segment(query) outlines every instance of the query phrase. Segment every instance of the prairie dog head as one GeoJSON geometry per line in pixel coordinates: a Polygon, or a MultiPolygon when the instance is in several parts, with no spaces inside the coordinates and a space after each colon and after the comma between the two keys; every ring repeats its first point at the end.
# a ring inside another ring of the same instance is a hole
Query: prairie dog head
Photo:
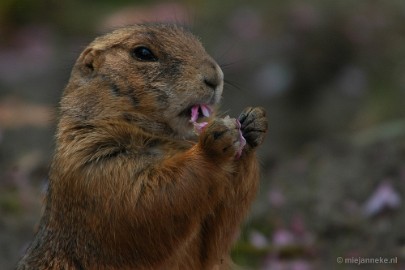
{"type": "Polygon", "coordinates": [[[198,122],[207,117],[211,117],[214,109],[220,100],[223,88],[223,74],[219,66],[207,53],[197,38],[189,32],[178,26],[161,24],[146,24],[122,28],[96,39],[82,52],[73,69],[71,78],[65,92],[61,103],[62,115],[81,121],[110,120],[120,120],[128,122],[148,132],[158,135],[166,135],[189,138],[193,133],[193,122],[198,122]]]}

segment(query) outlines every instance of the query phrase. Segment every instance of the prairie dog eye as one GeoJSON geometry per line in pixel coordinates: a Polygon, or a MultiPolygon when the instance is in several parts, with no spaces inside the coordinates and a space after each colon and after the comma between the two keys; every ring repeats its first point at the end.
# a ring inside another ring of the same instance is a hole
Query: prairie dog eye
{"type": "Polygon", "coordinates": [[[136,59],[142,61],[150,62],[154,62],[158,60],[156,56],[154,55],[150,49],[144,46],[139,46],[132,50],[131,55],[136,59]]]}

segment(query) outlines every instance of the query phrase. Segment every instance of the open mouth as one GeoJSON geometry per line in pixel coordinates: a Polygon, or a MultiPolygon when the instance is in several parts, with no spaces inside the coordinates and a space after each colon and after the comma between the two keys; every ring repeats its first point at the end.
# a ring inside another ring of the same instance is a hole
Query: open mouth
{"type": "Polygon", "coordinates": [[[213,109],[210,105],[206,104],[196,104],[189,107],[181,113],[184,115],[189,118],[189,122],[193,124],[194,128],[197,133],[201,133],[207,124],[208,124],[207,119],[208,118],[212,115],[213,109]]]}

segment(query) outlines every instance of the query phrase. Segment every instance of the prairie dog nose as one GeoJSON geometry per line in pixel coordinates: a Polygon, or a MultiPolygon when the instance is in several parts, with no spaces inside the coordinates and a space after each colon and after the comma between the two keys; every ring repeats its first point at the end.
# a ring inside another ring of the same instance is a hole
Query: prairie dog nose
{"type": "Polygon", "coordinates": [[[211,61],[205,61],[201,67],[203,79],[204,84],[210,88],[215,91],[216,90],[223,85],[223,75],[222,71],[216,63],[211,61]]]}

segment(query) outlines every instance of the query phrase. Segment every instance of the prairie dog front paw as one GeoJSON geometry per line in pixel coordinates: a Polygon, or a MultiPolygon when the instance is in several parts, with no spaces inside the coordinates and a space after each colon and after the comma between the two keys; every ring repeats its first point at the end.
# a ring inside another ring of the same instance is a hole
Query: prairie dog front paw
{"type": "Polygon", "coordinates": [[[213,155],[231,158],[232,157],[240,157],[241,153],[247,141],[242,137],[241,126],[238,119],[227,117],[220,119],[221,118],[216,119],[209,124],[204,130],[200,137],[200,143],[203,150],[210,155],[213,155]]]}
{"type": "Polygon", "coordinates": [[[241,113],[238,119],[241,124],[241,130],[243,135],[247,142],[248,148],[253,149],[260,145],[263,141],[267,131],[268,127],[268,122],[266,116],[266,112],[264,108],[258,107],[248,107],[241,113]]]}

